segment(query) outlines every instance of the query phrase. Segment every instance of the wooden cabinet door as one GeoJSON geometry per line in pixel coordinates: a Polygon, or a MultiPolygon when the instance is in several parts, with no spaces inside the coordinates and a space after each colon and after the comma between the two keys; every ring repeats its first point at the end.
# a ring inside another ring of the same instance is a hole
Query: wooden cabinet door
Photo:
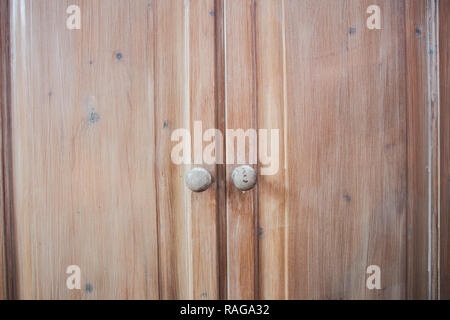
{"type": "MultiPolygon", "coordinates": [[[[216,78],[214,1],[193,1],[187,6],[181,1],[118,0],[60,1],[50,0],[30,1],[1,1],[2,15],[8,19],[10,29],[3,32],[10,37],[10,88],[10,99],[6,114],[10,122],[6,131],[9,150],[7,161],[8,175],[11,184],[8,188],[9,239],[14,242],[7,251],[9,258],[9,295],[16,298],[39,299],[119,299],[218,298],[218,262],[216,185],[200,195],[193,194],[185,188],[183,177],[189,167],[176,165],[170,160],[171,132],[177,128],[189,128],[193,120],[202,120],[205,127],[216,128],[216,78]],[[70,30],[66,27],[67,7],[78,4],[81,14],[81,30],[70,30]],[[81,290],[68,290],[66,268],[75,264],[81,268],[81,290]]],[[[215,166],[207,168],[214,174],[215,166]]]]}
{"type": "Polygon", "coordinates": [[[0,299],[377,299],[438,298],[441,291],[448,299],[448,180],[449,111],[448,92],[448,59],[439,58],[439,48],[448,52],[448,42],[450,1],[414,0],[0,0],[0,94],[2,125],[0,166],[2,170],[0,236],[0,299]],[[229,158],[228,130],[255,131],[257,149],[245,148],[245,161],[229,158]],[[194,167],[207,168],[214,181],[204,193],[191,192],[185,184],[185,175],[194,167]],[[243,193],[231,181],[234,168],[249,163],[257,173],[257,185],[243,193]],[[182,153],[187,161],[176,163],[173,159],[174,146],[181,141],[177,129],[188,133],[189,154],[182,153]],[[202,153],[211,141],[226,163],[206,163],[202,153]],[[381,29],[369,29],[366,23],[373,5],[380,9],[381,29]],[[264,151],[277,163],[273,172],[263,173],[268,164],[260,158],[264,151]],[[380,287],[372,288],[366,283],[375,270],[380,270],[380,287]],[[75,269],[80,271],[80,289],[67,286],[75,269]],[[80,29],[69,26],[79,9],[80,29]],[[216,128],[215,140],[204,132],[216,128]],[[256,149],[257,162],[250,161],[256,149]]]}
{"type": "Polygon", "coordinates": [[[437,35],[435,31],[438,8],[435,1],[355,1],[315,0],[249,1],[225,1],[225,91],[226,127],[232,129],[279,130],[280,169],[276,174],[261,175],[261,158],[255,167],[259,173],[257,187],[244,195],[235,189],[229,179],[233,166],[229,165],[227,175],[228,297],[234,299],[395,299],[437,297],[438,235],[437,168],[436,164],[438,145],[430,146],[428,140],[436,136],[438,89],[436,74],[437,35]],[[366,23],[373,13],[373,4],[380,10],[381,29],[370,29],[366,23]],[[367,287],[367,282],[375,269],[380,271],[381,282],[378,288],[367,287]]]}

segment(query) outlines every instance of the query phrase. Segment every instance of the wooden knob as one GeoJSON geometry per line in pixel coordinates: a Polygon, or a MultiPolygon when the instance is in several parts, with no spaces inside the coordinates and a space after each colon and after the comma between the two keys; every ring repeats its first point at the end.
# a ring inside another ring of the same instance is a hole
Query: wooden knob
{"type": "Polygon", "coordinates": [[[186,174],[185,178],[185,182],[189,189],[195,192],[202,192],[208,189],[210,185],[211,185],[213,181],[211,176],[209,172],[206,170],[202,168],[194,168],[186,174]]]}
{"type": "Polygon", "coordinates": [[[243,165],[236,168],[234,170],[232,174],[232,181],[236,188],[242,191],[247,191],[253,188],[256,184],[257,176],[255,170],[251,167],[247,165],[243,165]]]}

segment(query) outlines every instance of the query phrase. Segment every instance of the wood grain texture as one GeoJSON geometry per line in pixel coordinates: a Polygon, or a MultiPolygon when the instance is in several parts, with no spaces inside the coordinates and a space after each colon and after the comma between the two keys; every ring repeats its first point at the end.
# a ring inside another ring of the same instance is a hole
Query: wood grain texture
{"type": "Polygon", "coordinates": [[[408,204],[407,227],[407,299],[427,299],[428,295],[428,184],[427,166],[428,162],[427,108],[428,94],[427,83],[428,79],[427,62],[428,53],[427,44],[426,2],[419,0],[405,2],[406,8],[406,35],[407,95],[408,135],[407,139],[408,159],[408,204]]]}
{"type": "Polygon", "coordinates": [[[5,202],[6,198],[5,191],[5,179],[4,181],[5,174],[4,157],[5,136],[4,131],[8,135],[6,128],[7,126],[7,118],[5,112],[9,109],[8,106],[10,99],[10,71],[9,36],[9,1],[4,1],[0,3],[0,116],[1,125],[0,136],[0,164],[1,171],[0,180],[0,265],[0,300],[6,299],[7,293],[7,262],[7,240],[5,235],[6,225],[6,216],[10,213],[5,202]]]}
{"type": "Polygon", "coordinates": [[[428,150],[427,154],[428,160],[428,231],[429,246],[428,253],[429,274],[428,295],[428,299],[439,299],[439,278],[439,258],[440,252],[439,248],[440,242],[439,218],[440,194],[440,159],[439,155],[440,151],[440,106],[439,51],[439,1],[435,0],[427,0],[426,4],[427,6],[426,14],[427,24],[427,53],[428,91],[427,112],[428,130],[427,134],[428,140],[428,150]]]}
{"type": "MultiPolygon", "coordinates": [[[[11,72],[13,76],[12,103],[13,164],[18,169],[13,171],[15,217],[17,221],[18,246],[19,298],[73,298],[77,299],[114,298],[177,298],[194,299],[217,298],[219,294],[217,223],[216,186],[198,196],[188,192],[182,182],[187,167],[174,165],[170,160],[171,133],[175,128],[190,128],[194,121],[201,120],[207,130],[217,123],[215,56],[216,44],[214,1],[80,1],[70,2],[80,6],[82,14],[82,28],[78,32],[65,29],[67,1],[44,0],[38,3],[29,1],[12,1],[12,25],[14,59],[11,72]],[[65,288],[65,268],[72,264],[80,265],[82,271],[83,291],[70,291],[65,288]]],[[[215,166],[208,169],[214,174],[215,166]]]]}
{"type": "Polygon", "coordinates": [[[191,225],[190,195],[186,190],[182,181],[187,168],[174,164],[170,159],[172,145],[170,142],[172,130],[189,126],[189,96],[187,84],[188,78],[188,53],[186,27],[188,16],[188,8],[180,1],[159,1],[154,4],[156,24],[155,88],[156,140],[156,184],[159,224],[160,283],[160,298],[165,299],[175,299],[179,297],[192,298],[192,265],[191,260],[192,244],[188,238],[191,225]]]}
{"type": "Polygon", "coordinates": [[[159,297],[155,178],[154,113],[153,85],[154,73],[153,12],[147,1],[44,1],[12,1],[12,48],[14,55],[12,62],[12,144],[14,195],[14,209],[17,230],[18,284],[18,298],[31,299],[139,299],[159,297]],[[69,4],[79,4],[82,14],[82,30],[69,31],[66,27],[66,9],[69,4]],[[81,267],[82,289],[70,291],[66,287],[66,267],[74,264],[81,267]]]}
{"type": "Polygon", "coordinates": [[[450,122],[448,42],[450,3],[432,0],[108,0],[0,0],[0,72],[2,180],[0,187],[0,298],[57,299],[364,299],[438,298],[450,298],[449,212],[450,122]],[[242,193],[231,183],[231,174],[236,165],[175,165],[171,159],[173,129],[194,129],[195,121],[201,121],[203,131],[215,127],[225,134],[225,129],[280,129],[279,172],[271,176],[260,176],[262,165],[255,165],[259,182],[254,190],[242,193]],[[184,186],[184,175],[194,166],[206,167],[216,182],[204,193],[194,194],[184,186]],[[65,269],[73,263],[82,267],[82,290],[67,290],[65,269]],[[367,6],[377,3],[382,9],[382,30],[366,29],[367,6]],[[82,14],[82,29],[66,30],[67,5],[79,4],[82,14]],[[380,265],[382,290],[366,289],[367,266],[380,265]],[[440,17],[440,57],[437,48],[437,13],[440,17]],[[441,279],[438,270],[439,244],[441,279]]]}
{"type": "MultiPolygon", "coordinates": [[[[216,106],[216,65],[215,0],[197,0],[189,2],[189,83],[191,128],[194,128],[194,122],[201,121],[203,130],[216,128],[216,114],[218,110],[216,106]]],[[[215,177],[215,183],[206,191],[199,194],[193,193],[191,200],[192,219],[191,223],[193,284],[193,299],[219,299],[219,248],[218,239],[217,176],[216,165],[212,164],[208,165],[202,165],[215,177]]],[[[195,165],[195,157],[193,153],[192,160],[195,165]]],[[[196,145],[192,136],[192,146],[196,145]]]]}
{"type": "Polygon", "coordinates": [[[406,296],[406,210],[407,182],[406,133],[405,38],[404,1],[346,1],[322,0],[318,1],[286,1],[285,11],[286,23],[287,104],[289,201],[288,251],[289,299],[400,299],[406,296]],[[365,9],[372,4],[380,5],[383,17],[381,30],[367,30],[365,9]],[[367,290],[366,285],[366,268],[372,264],[381,267],[381,290],[367,290]]]}
{"type": "MultiPolygon", "coordinates": [[[[224,0],[215,0],[215,36],[216,50],[215,54],[216,66],[216,127],[221,133],[225,132],[226,128],[225,87],[225,33],[224,0]]],[[[227,257],[227,194],[226,165],[218,163],[216,167],[217,189],[217,202],[219,254],[219,299],[226,299],[228,295],[227,278],[228,278],[227,257]]],[[[226,153],[226,139],[223,135],[222,143],[224,156],[226,153]]]]}
{"type": "Polygon", "coordinates": [[[206,168],[215,176],[215,165],[206,166],[195,162],[194,125],[195,121],[201,121],[203,130],[214,128],[216,123],[215,50],[216,43],[215,34],[214,1],[159,1],[154,3],[156,18],[156,95],[156,150],[157,194],[159,225],[160,282],[162,299],[217,299],[219,295],[219,268],[217,202],[217,183],[201,194],[194,194],[185,188],[183,177],[192,166],[180,166],[173,163],[170,157],[172,145],[170,138],[172,131],[179,128],[190,129],[193,149],[192,156],[193,166],[200,165],[206,168]]]}
{"type": "MultiPolygon", "coordinates": [[[[236,1],[224,0],[225,38],[225,88],[226,128],[236,130],[241,129],[245,131],[252,128],[257,128],[255,71],[255,54],[254,50],[255,28],[254,24],[255,2],[251,0],[236,1]]],[[[229,299],[253,299],[258,297],[257,244],[256,238],[257,214],[257,187],[250,191],[244,192],[239,191],[231,182],[231,173],[238,164],[227,166],[227,184],[226,188],[227,198],[227,291],[229,299]]],[[[246,149],[246,161],[249,161],[249,150],[246,149]]],[[[227,155],[231,151],[227,143],[227,155]]]]}
{"type": "Polygon", "coordinates": [[[450,300],[450,39],[450,1],[440,1],[439,6],[439,23],[440,27],[439,31],[440,67],[440,161],[440,255],[440,298],[450,300]]]}
{"type": "MultiPolygon", "coordinates": [[[[284,155],[284,95],[285,91],[284,82],[283,17],[284,1],[261,0],[256,2],[255,22],[256,30],[256,40],[255,47],[257,66],[256,79],[257,83],[258,129],[268,130],[267,133],[270,140],[270,130],[279,130],[279,168],[275,175],[259,175],[259,187],[258,191],[259,207],[259,227],[258,231],[259,247],[259,276],[260,294],[259,299],[287,299],[287,288],[288,276],[286,272],[286,235],[287,225],[285,209],[287,204],[286,193],[286,181],[284,155]]],[[[273,145],[267,145],[268,150],[274,155],[273,145]]]]}

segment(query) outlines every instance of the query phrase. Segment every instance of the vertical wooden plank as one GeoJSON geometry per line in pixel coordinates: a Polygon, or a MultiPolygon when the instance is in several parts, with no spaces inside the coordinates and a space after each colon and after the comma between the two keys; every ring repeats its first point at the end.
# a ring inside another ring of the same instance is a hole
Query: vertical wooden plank
{"type": "MultiPolygon", "coordinates": [[[[224,0],[215,0],[215,41],[216,47],[215,58],[216,66],[215,70],[216,74],[216,127],[220,132],[224,133],[226,129],[225,86],[225,32],[224,28],[225,22],[224,0]]],[[[217,191],[217,202],[218,228],[219,271],[219,299],[226,299],[228,295],[228,291],[227,282],[228,278],[227,257],[227,199],[226,166],[223,162],[216,165],[217,191]]],[[[226,141],[225,134],[222,138],[223,155],[226,155],[226,141]]]]}
{"type": "Polygon", "coordinates": [[[439,26],[440,72],[440,168],[440,243],[440,298],[450,300],[450,53],[450,1],[439,1],[439,26]]]}
{"type": "MultiPolygon", "coordinates": [[[[202,133],[208,129],[215,128],[216,122],[216,66],[215,53],[216,49],[215,28],[215,0],[195,0],[189,2],[189,67],[190,121],[191,128],[194,128],[196,122],[201,121],[202,133]]],[[[217,177],[215,182],[207,191],[200,193],[191,193],[191,213],[192,217],[191,226],[192,255],[193,299],[219,299],[219,262],[217,200],[217,177]]],[[[212,164],[208,165],[202,162],[201,166],[207,169],[213,177],[217,176],[216,165],[212,164]]],[[[195,139],[200,138],[195,136],[194,130],[191,130],[192,147],[196,145],[195,139]]],[[[195,163],[196,158],[192,153],[193,167],[199,165],[195,163]]],[[[199,150],[195,150],[201,157],[204,146],[199,150]]]]}
{"type": "Polygon", "coordinates": [[[435,0],[427,0],[427,8],[426,12],[427,26],[427,45],[428,99],[427,103],[428,139],[427,161],[428,175],[428,259],[429,280],[428,299],[439,299],[439,258],[440,252],[439,247],[440,241],[439,228],[440,182],[439,184],[440,166],[440,157],[439,159],[440,145],[439,141],[440,135],[440,118],[439,53],[439,1],[435,0]]]}
{"type": "Polygon", "coordinates": [[[318,1],[286,1],[285,13],[286,19],[287,106],[289,199],[289,266],[289,298],[377,299],[404,298],[406,290],[406,135],[405,38],[404,1],[346,1],[322,0],[318,1]],[[382,30],[370,30],[366,29],[367,7],[373,4],[380,5],[382,12],[382,30]],[[372,264],[381,268],[382,290],[370,290],[366,289],[367,269],[372,264]]]}
{"type": "Polygon", "coordinates": [[[441,185],[440,196],[441,194],[440,203],[440,234],[441,238],[440,247],[441,258],[440,265],[440,299],[450,299],[450,55],[448,54],[450,51],[450,22],[448,18],[450,15],[450,2],[442,0],[439,4],[439,17],[440,31],[439,29],[440,40],[439,44],[440,50],[440,97],[441,101],[440,116],[440,141],[441,149],[440,160],[441,158],[440,167],[441,172],[440,179],[441,185]]]}
{"type": "MultiPolygon", "coordinates": [[[[284,75],[283,64],[284,60],[283,25],[284,14],[283,9],[284,1],[268,0],[256,1],[256,41],[257,81],[258,129],[266,130],[270,140],[271,129],[279,130],[279,137],[278,146],[279,156],[277,160],[279,164],[278,171],[273,174],[259,176],[258,188],[259,210],[259,271],[260,299],[287,299],[286,284],[287,275],[285,266],[286,253],[285,238],[286,233],[285,190],[285,181],[284,144],[284,75]]],[[[275,148],[268,139],[268,148],[275,148]]],[[[274,149],[267,149],[274,155],[274,149]]]]}
{"type": "Polygon", "coordinates": [[[9,137],[7,128],[9,127],[7,113],[9,109],[10,93],[10,65],[9,42],[9,1],[2,1],[0,4],[0,115],[1,126],[0,135],[0,166],[1,170],[0,179],[0,300],[6,299],[7,295],[7,266],[6,261],[7,243],[7,239],[5,235],[6,225],[6,217],[10,212],[7,205],[8,202],[5,191],[6,175],[4,161],[5,151],[9,149],[7,145],[8,141],[4,138],[9,137]]]}
{"type": "MultiPolygon", "coordinates": [[[[256,128],[255,82],[254,29],[254,0],[225,0],[224,5],[225,17],[225,88],[226,128],[236,130],[241,129],[245,131],[256,128]]],[[[238,165],[227,165],[227,184],[226,188],[227,198],[227,269],[228,281],[227,286],[229,299],[253,299],[258,297],[256,284],[257,274],[257,267],[255,229],[257,210],[256,204],[257,194],[257,188],[247,192],[241,192],[235,188],[231,181],[232,170],[238,165]]],[[[245,158],[248,162],[249,156],[247,149],[245,158]]],[[[227,146],[227,155],[229,152],[229,146],[227,146]]]]}
{"type": "Polygon", "coordinates": [[[184,176],[191,168],[199,166],[208,169],[214,178],[216,174],[216,165],[206,165],[201,157],[197,159],[195,155],[197,145],[194,139],[202,139],[203,132],[215,126],[217,120],[216,95],[216,59],[215,4],[214,0],[202,1],[158,1],[153,4],[156,11],[156,52],[155,61],[156,66],[155,99],[156,129],[155,133],[157,156],[156,160],[159,230],[160,279],[161,290],[160,295],[162,299],[219,299],[219,262],[217,190],[217,180],[207,191],[197,194],[187,189],[184,183],[184,176]],[[188,129],[191,135],[192,165],[178,165],[172,162],[171,149],[174,145],[171,141],[171,133],[178,128],[188,129]],[[201,122],[201,132],[194,132],[195,124],[201,122]]]}
{"type": "Polygon", "coordinates": [[[156,170],[157,174],[156,183],[159,224],[160,289],[160,298],[165,299],[193,299],[192,274],[192,243],[190,238],[191,234],[191,202],[190,195],[183,182],[183,178],[188,168],[173,163],[171,159],[171,131],[180,128],[190,129],[189,91],[189,71],[188,67],[189,59],[188,21],[189,7],[184,1],[158,1],[154,3],[156,15],[156,45],[155,68],[155,107],[156,129],[155,134],[157,155],[156,156],[156,170]]]}
{"type": "Polygon", "coordinates": [[[408,204],[407,227],[407,299],[427,299],[428,295],[428,215],[428,180],[427,165],[428,161],[427,152],[428,148],[427,119],[427,102],[428,96],[427,81],[427,57],[428,53],[427,44],[426,2],[419,0],[405,2],[406,8],[406,32],[407,94],[408,135],[407,139],[408,159],[408,204]]]}
{"type": "Polygon", "coordinates": [[[16,1],[12,2],[12,102],[11,107],[14,198],[14,210],[17,227],[18,297],[28,299],[158,299],[157,230],[154,163],[156,155],[154,144],[154,72],[153,9],[146,0],[80,1],[16,1]],[[82,290],[67,290],[65,269],[70,265],[78,265],[81,269],[82,290]],[[68,4],[79,5],[82,13],[81,30],[67,30],[66,25],[68,4]]]}

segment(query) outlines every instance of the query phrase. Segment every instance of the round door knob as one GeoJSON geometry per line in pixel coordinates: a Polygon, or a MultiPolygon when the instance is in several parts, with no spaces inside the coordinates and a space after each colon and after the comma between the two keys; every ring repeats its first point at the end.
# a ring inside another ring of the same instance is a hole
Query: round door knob
{"type": "Polygon", "coordinates": [[[187,173],[185,177],[185,182],[189,189],[195,192],[202,192],[208,189],[211,184],[212,184],[213,180],[209,172],[206,170],[202,168],[194,168],[187,173]]]}
{"type": "Polygon", "coordinates": [[[255,170],[251,167],[247,165],[243,165],[236,168],[234,170],[231,177],[234,185],[238,189],[242,191],[247,191],[253,188],[256,184],[257,176],[255,170]]]}

